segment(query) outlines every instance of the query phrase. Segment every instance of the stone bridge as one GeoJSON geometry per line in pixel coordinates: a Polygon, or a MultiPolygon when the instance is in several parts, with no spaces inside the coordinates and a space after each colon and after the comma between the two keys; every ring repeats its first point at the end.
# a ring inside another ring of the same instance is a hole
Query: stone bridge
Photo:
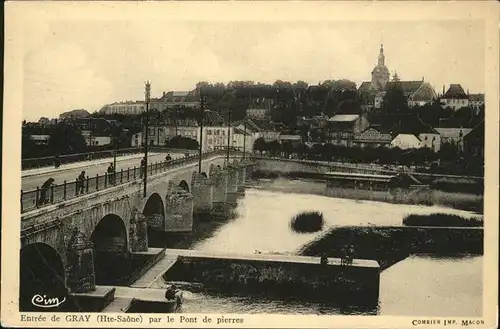
{"type": "Polygon", "coordinates": [[[28,298],[35,292],[60,290],[64,293],[83,293],[95,290],[96,284],[121,284],[142,258],[137,256],[148,252],[148,231],[171,232],[191,232],[193,227],[193,214],[211,212],[228,203],[234,203],[237,196],[244,192],[245,177],[252,168],[251,162],[241,160],[241,156],[232,156],[228,164],[224,155],[215,155],[202,161],[202,171],[198,173],[198,163],[189,164],[160,173],[148,177],[146,198],[144,197],[143,180],[137,180],[98,191],[22,214],[21,228],[21,298],[28,298]]]}

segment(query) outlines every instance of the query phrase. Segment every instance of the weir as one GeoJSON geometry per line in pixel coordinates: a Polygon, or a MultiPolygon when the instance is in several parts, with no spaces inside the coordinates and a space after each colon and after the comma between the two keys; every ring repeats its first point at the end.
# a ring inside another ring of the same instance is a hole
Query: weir
{"type": "Polygon", "coordinates": [[[362,259],[354,259],[351,265],[342,265],[340,258],[328,258],[328,264],[321,264],[319,257],[298,256],[271,254],[240,255],[224,253],[210,253],[193,250],[166,249],[166,255],[177,258],[163,276],[166,281],[184,281],[203,284],[210,288],[221,288],[225,291],[239,293],[243,291],[255,292],[264,291],[268,294],[274,294],[284,296],[293,296],[295,290],[299,296],[308,296],[319,299],[361,301],[365,304],[377,304],[379,293],[380,267],[377,261],[362,259]]]}

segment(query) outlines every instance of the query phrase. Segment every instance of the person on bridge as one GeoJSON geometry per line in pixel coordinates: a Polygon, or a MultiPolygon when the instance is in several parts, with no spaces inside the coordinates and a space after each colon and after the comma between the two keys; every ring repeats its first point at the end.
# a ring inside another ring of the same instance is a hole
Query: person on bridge
{"type": "Polygon", "coordinates": [[[113,163],[110,163],[107,170],[109,181],[110,184],[115,184],[115,176],[114,178],[115,169],[113,165],[113,163]]]}
{"type": "Polygon", "coordinates": [[[58,155],[55,155],[54,160],[54,165],[56,169],[60,167],[61,161],[58,155]]]}
{"type": "Polygon", "coordinates": [[[83,194],[85,190],[85,171],[82,171],[78,177],[77,180],[77,194],[83,194]]]}
{"type": "Polygon", "coordinates": [[[143,178],[145,172],[146,162],[146,160],[144,156],[141,161],[140,170],[140,178],[143,178]]]}
{"type": "Polygon", "coordinates": [[[172,160],[172,158],[170,154],[167,154],[166,159],[164,159],[168,162],[172,160]]]}

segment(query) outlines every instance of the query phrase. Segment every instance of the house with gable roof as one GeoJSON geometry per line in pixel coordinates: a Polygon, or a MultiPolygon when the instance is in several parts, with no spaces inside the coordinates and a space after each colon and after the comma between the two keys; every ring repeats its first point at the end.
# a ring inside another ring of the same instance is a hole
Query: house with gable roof
{"type": "Polygon", "coordinates": [[[329,142],[335,145],[352,146],[354,142],[354,136],[360,133],[365,130],[369,127],[369,123],[364,115],[354,114],[338,114],[328,119],[328,126],[327,135],[329,139],[329,142]]]}
{"type": "Polygon", "coordinates": [[[444,108],[450,107],[455,111],[463,107],[469,107],[469,98],[460,84],[450,84],[450,86],[440,99],[441,106],[444,108]]]}
{"type": "Polygon", "coordinates": [[[441,137],[438,131],[423,122],[418,115],[414,114],[409,115],[401,115],[396,122],[390,129],[391,133],[394,136],[394,140],[390,143],[394,146],[399,143],[401,148],[406,145],[413,145],[416,147],[427,147],[437,153],[441,147],[441,137]],[[410,135],[412,135],[421,143],[417,143],[415,139],[410,135]]]}

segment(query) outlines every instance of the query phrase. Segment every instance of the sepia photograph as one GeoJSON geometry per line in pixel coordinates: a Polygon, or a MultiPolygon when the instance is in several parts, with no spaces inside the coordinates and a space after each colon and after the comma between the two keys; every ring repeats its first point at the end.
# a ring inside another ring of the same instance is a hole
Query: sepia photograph
{"type": "MultiPolygon", "coordinates": [[[[494,17],[494,34],[485,14],[499,9],[484,2],[472,14],[453,18],[435,14],[412,20],[403,5],[392,14],[384,5],[367,20],[362,15],[363,2],[353,14],[348,5],[318,3],[306,6],[300,17],[299,4],[291,5],[290,15],[272,10],[287,6],[278,2],[251,13],[249,4],[205,4],[87,4],[34,2],[11,7],[10,31],[18,34],[10,40],[15,85],[15,106],[4,106],[4,128],[15,129],[4,137],[3,158],[8,156],[16,171],[3,170],[3,179],[10,179],[9,224],[1,229],[14,243],[2,246],[3,265],[16,267],[8,298],[16,323],[38,326],[43,318],[52,326],[89,324],[159,326],[245,326],[245,315],[304,316],[312,327],[317,316],[338,316],[348,318],[408,317],[406,327],[463,326],[478,328],[494,325],[485,310],[497,302],[484,294],[489,286],[496,292],[496,274],[498,219],[498,199],[487,188],[498,187],[498,64],[487,66],[492,56],[498,62],[498,17],[494,17]],[[208,13],[219,8],[228,8],[220,17],[208,13]]],[[[449,11],[468,13],[464,4],[449,11]]]]}

